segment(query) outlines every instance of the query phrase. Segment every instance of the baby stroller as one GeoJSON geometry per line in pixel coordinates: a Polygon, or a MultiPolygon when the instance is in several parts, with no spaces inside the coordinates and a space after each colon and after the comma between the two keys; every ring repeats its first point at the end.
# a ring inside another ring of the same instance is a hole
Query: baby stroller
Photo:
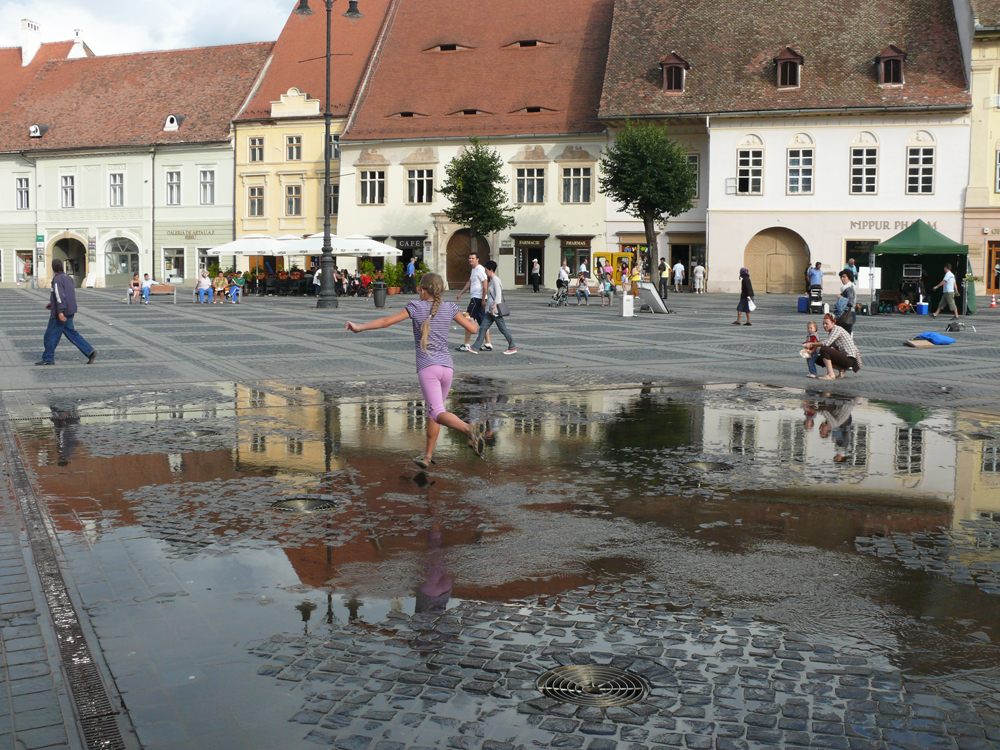
{"type": "Polygon", "coordinates": [[[568,287],[560,284],[557,288],[548,304],[549,307],[567,306],[569,301],[568,287]]]}

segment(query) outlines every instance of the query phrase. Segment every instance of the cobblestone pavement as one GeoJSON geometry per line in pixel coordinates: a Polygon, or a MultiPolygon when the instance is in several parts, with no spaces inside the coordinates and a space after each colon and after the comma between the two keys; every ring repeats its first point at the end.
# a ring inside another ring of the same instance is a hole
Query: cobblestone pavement
{"type": "MultiPolygon", "coordinates": [[[[80,290],[79,330],[101,352],[95,365],[82,368],[82,355],[64,341],[56,352],[56,368],[35,368],[47,313],[43,291],[0,290],[0,312],[6,320],[0,334],[0,390],[43,389],[68,386],[147,385],[228,380],[249,381],[293,379],[300,383],[331,381],[347,393],[353,388],[368,389],[402,381],[414,388],[412,339],[407,325],[356,336],[343,332],[343,321],[352,318],[362,321],[400,309],[408,297],[390,297],[385,311],[376,311],[370,300],[345,299],[337,310],[318,312],[309,298],[250,298],[240,305],[193,305],[184,294],[176,306],[159,297],[148,306],[126,306],[111,290],[80,290]]],[[[667,301],[676,314],[622,318],[616,308],[578,307],[548,308],[548,295],[515,290],[508,294],[513,312],[509,325],[520,349],[514,357],[456,355],[456,375],[477,379],[494,378],[510,383],[576,388],[621,384],[758,382],[800,389],[810,384],[798,352],[809,316],[795,313],[796,296],[763,294],[751,328],[731,326],[735,296],[672,294],[667,301]]],[[[866,366],[834,384],[838,393],[913,403],[929,403],[996,410],[1000,370],[992,360],[1000,347],[1000,311],[983,307],[951,346],[920,350],[904,347],[902,342],[925,330],[944,331],[947,320],[913,315],[861,317],[854,331],[866,366]]]]}
{"type": "MultiPolygon", "coordinates": [[[[929,478],[942,470],[957,445],[983,452],[996,441],[998,405],[991,359],[1000,341],[1000,315],[985,309],[948,349],[910,350],[901,341],[945,323],[909,315],[863,318],[855,331],[867,365],[858,376],[823,385],[808,380],[797,352],[805,321],[790,297],[765,296],[750,328],[729,326],[735,297],[670,295],[677,314],[626,319],[598,306],[548,309],[546,295],[510,294],[517,356],[455,356],[460,409],[502,411],[505,439],[536,447],[478,462],[458,440],[442,439],[440,466],[420,476],[410,466],[424,427],[408,326],[357,336],[341,332],[343,320],[378,316],[368,301],[346,300],[339,311],[317,313],[308,299],[251,299],[239,306],[123,305],[111,291],[82,290],[78,328],[101,352],[91,367],[63,341],[54,368],[34,368],[46,315],[41,292],[0,291],[0,392],[60,550],[63,572],[111,676],[110,687],[136,729],[128,744],[158,750],[332,746],[352,750],[451,748],[458,750],[816,747],[855,748],[1000,748],[997,526],[994,518],[949,524],[953,508],[933,493],[834,494],[875,471],[852,454],[853,466],[813,462],[789,420],[787,443],[726,448],[724,474],[707,476],[700,463],[718,461],[703,414],[741,408],[764,419],[807,401],[821,405],[862,396],[856,439],[897,418],[881,400],[923,408],[928,455],[921,454],[929,478]],[[568,664],[613,666],[635,672],[653,687],[647,699],[619,708],[578,707],[541,696],[534,683],[544,670],[568,664]],[[642,387],[677,434],[644,448],[644,424],[617,407],[589,411],[569,394],[602,390],[608,405],[642,387]],[[335,509],[320,515],[285,514],[271,505],[290,496],[334,501],[335,509]],[[355,410],[357,425],[329,418],[355,410]],[[429,540],[444,535],[442,558],[429,540]]],[[[14,496],[0,483],[0,628],[8,701],[0,703],[0,750],[15,737],[25,747],[80,746],[14,496]]]]}

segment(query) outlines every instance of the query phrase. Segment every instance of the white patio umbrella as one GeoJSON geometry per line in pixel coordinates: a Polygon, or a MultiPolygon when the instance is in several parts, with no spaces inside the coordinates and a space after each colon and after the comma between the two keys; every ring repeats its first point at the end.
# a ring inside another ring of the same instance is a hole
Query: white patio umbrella
{"type": "MultiPolygon", "coordinates": [[[[331,234],[331,241],[332,253],[339,256],[362,257],[395,257],[403,252],[399,249],[376,241],[364,235],[355,235],[347,237],[339,237],[331,234]]],[[[323,245],[323,233],[318,233],[294,242],[283,243],[275,254],[281,255],[317,255],[322,253],[323,245]]]]}
{"type": "Polygon", "coordinates": [[[267,255],[274,254],[274,246],[277,241],[269,235],[263,234],[250,234],[234,241],[209,249],[206,254],[210,256],[235,255],[267,255]]]}

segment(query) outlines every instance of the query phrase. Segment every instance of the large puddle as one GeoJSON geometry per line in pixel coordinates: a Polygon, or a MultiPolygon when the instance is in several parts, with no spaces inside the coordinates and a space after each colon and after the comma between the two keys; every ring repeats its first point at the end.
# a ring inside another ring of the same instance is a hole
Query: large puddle
{"type": "Polygon", "coordinates": [[[150,747],[431,747],[581,746],[589,735],[654,746],[720,740],[791,743],[818,736],[935,745],[957,725],[975,725],[986,739],[1000,709],[1000,420],[987,416],[751,386],[514,395],[465,400],[456,411],[490,421],[487,461],[443,430],[433,470],[421,473],[410,461],[423,450],[423,403],[387,394],[345,399],[303,388],[225,384],[177,395],[133,389],[126,395],[57,399],[43,412],[12,413],[24,455],[60,537],[67,567],[143,745],[150,747]],[[654,691],[636,707],[608,710],[555,704],[533,689],[538,673],[563,662],[617,665],[644,675],[654,691]]]}

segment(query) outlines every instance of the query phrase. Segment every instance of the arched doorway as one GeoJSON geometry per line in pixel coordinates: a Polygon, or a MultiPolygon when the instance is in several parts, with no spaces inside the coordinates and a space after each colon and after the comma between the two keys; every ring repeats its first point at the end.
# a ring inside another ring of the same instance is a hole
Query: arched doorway
{"type": "Polygon", "coordinates": [[[784,228],[773,227],[758,233],[750,241],[745,249],[744,262],[758,291],[769,293],[791,293],[799,291],[803,287],[805,271],[809,263],[809,254],[805,241],[794,231],[784,228]]]}
{"type": "Polygon", "coordinates": [[[115,238],[108,242],[105,248],[105,260],[106,264],[105,283],[106,287],[126,287],[130,282],[134,273],[139,272],[139,254],[138,247],[131,240],[124,238],[115,238]]]}
{"type": "Polygon", "coordinates": [[[55,243],[51,252],[52,259],[62,260],[64,265],[64,271],[74,279],[74,286],[81,287],[86,277],[86,247],[80,240],[70,237],[64,237],[55,243]]]}
{"type": "MultiPolygon", "coordinates": [[[[446,281],[450,289],[460,289],[468,282],[471,272],[468,259],[470,248],[470,230],[462,229],[454,234],[448,242],[447,251],[447,276],[446,281]]],[[[476,249],[480,255],[480,262],[484,263],[490,259],[490,250],[488,242],[483,237],[476,235],[476,249]]]]}

